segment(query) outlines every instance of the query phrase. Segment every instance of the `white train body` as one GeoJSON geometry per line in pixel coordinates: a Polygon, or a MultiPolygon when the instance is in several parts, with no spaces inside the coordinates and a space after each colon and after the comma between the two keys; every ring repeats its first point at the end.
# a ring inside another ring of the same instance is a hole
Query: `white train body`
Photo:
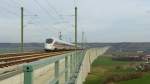
{"type": "Polygon", "coordinates": [[[66,50],[75,49],[75,45],[64,41],[53,38],[48,38],[50,39],[46,39],[45,44],[44,43],[45,49],[46,51],[53,50],[66,50]]]}

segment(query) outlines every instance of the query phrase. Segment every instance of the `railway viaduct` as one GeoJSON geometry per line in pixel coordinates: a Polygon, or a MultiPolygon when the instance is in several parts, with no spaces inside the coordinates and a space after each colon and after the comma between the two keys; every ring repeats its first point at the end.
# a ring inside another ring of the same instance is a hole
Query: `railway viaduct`
{"type": "Polygon", "coordinates": [[[12,56],[1,56],[0,59],[0,84],[83,84],[87,76],[90,71],[91,65],[94,60],[99,56],[100,56],[106,52],[109,48],[110,47],[103,47],[99,48],[93,48],[85,50],[70,51],[66,51],[47,53],[32,53],[32,55],[28,53],[29,54],[26,53],[18,55],[12,56]]]}

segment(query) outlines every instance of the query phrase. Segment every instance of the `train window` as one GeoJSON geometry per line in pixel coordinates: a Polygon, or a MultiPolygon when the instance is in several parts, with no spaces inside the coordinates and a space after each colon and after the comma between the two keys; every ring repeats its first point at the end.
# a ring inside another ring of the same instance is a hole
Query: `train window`
{"type": "Polygon", "coordinates": [[[47,38],[46,43],[52,43],[53,41],[53,39],[48,39],[47,38]]]}

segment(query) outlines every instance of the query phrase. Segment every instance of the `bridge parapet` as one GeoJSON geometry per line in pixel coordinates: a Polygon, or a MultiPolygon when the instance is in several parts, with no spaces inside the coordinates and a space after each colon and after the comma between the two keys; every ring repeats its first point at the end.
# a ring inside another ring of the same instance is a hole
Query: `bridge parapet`
{"type": "Polygon", "coordinates": [[[76,81],[78,71],[79,69],[79,67],[81,63],[85,53],[85,51],[81,50],[80,51],[76,51],[69,53],[68,53],[61,55],[52,57],[38,61],[24,65],[24,69],[23,67],[24,73],[24,84],[65,84],[67,83],[68,84],[73,82],[68,80],[71,80],[69,79],[75,78],[76,81]],[[45,74],[43,73],[50,73],[48,74],[46,74],[42,78],[42,76],[40,78],[40,75],[43,75],[45,74]],[[49,75],[49,79],[48,76],[48,75],[49,75]],[[47,79],[49,80],[46,80],[47,79]]]}

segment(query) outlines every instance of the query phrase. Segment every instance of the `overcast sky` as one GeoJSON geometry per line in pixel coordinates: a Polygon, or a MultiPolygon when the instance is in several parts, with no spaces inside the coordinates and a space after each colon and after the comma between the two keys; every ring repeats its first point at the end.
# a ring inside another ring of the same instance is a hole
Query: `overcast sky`
{"type": "Polygon", "coordinates": [[[58,37],[58,32],[62,31],[63,36],[63,40],[64,39],[68,41],[75,39],[73,38],[74,28],[73,30],[74,24],[74,6],[77,5],[78,7],[78,33],[79,41],[81,38],[81,32],[84,31],[88,42],[150,42],[149,35],[150,37],[150,0],[78,0],[75,4],[74,0],[21,0],[8,0],[0,0],[0,42],[20,42],[20,5],[24,6],[25,14],[25,22],[24,26],[25,36],[25,42],[44,42],[45,39],[49,37],[58,37]]]}

